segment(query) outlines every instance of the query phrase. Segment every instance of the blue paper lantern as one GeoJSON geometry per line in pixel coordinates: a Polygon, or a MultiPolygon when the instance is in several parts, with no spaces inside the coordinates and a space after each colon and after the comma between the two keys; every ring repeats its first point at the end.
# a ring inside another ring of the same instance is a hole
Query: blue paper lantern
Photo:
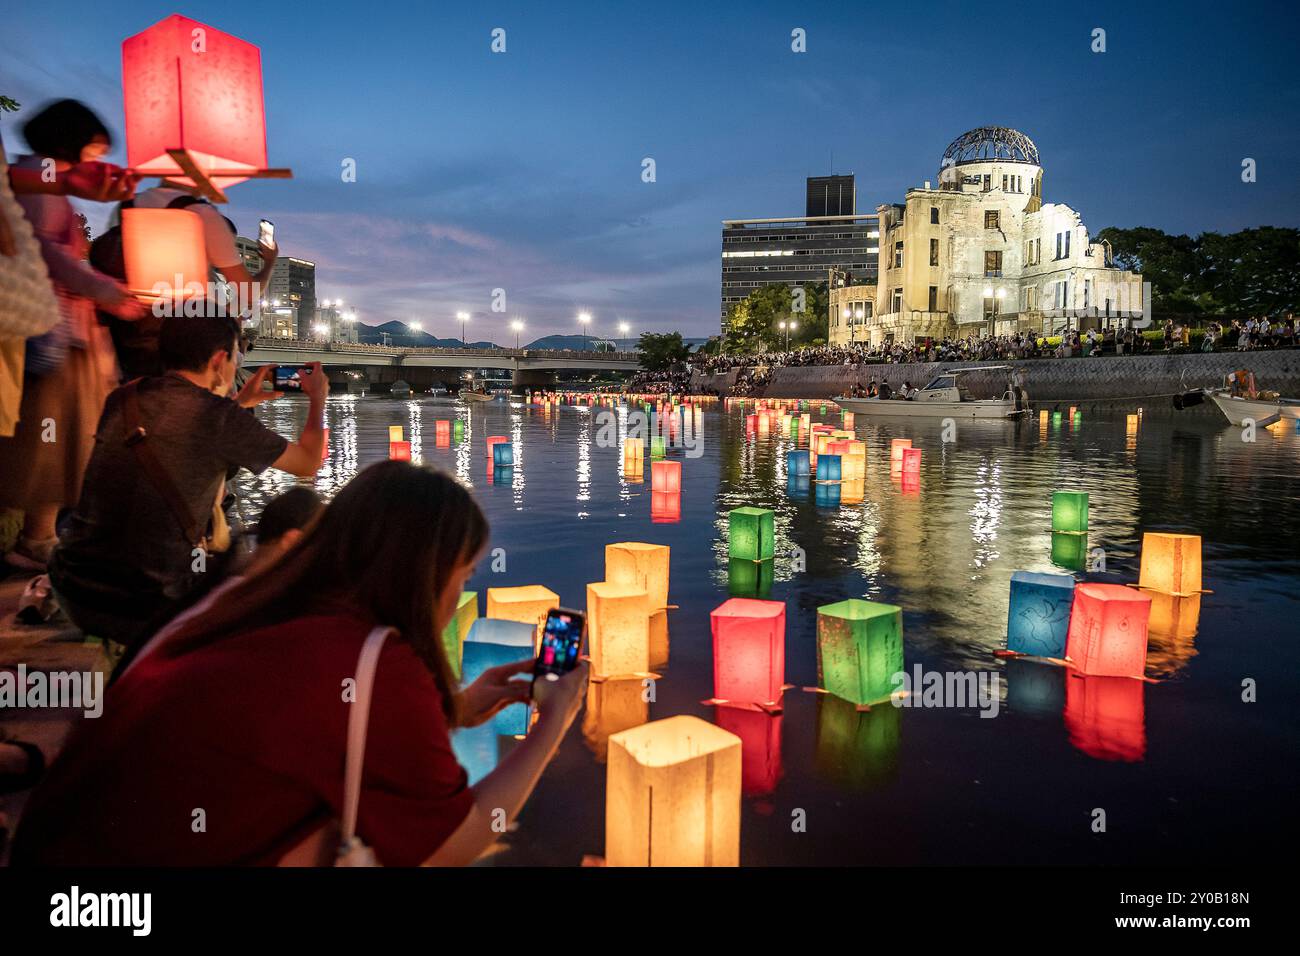
{"type": "Polygon", "coordinates": [[[817,482],[839,482],[841,478],[841,455],[822,454],[817,457],[817,482]]]}
{"type": "Polygon", "coordinates": [[[1014,652],[1034,656],[1059,658],[1064,656],[1074,593],[1075,582],[1073,576],[1016,571],[1011,575],[1007,649],[1014,652]]]}
{"type": "Polygon", "coordinates": [[[801,476],[790,474],[787,479],[787,494],[792,497],[807,497],[810,490],[811,482],[807,474],[801,476]]]}
{"type": "Polygon", "coordinates": [[[839,507],[841,503],[841,486],[837,483],[818,483],[815,489],[814,502],[817,507],[839,507]]]}
{"type": "MultiPolygon", "coordinates": [[[[535,654],[536,625],[527,623],[489,618],[479,618],[473,623],[463,645],[462,656],[462,687],[470,684],[491,667],[528,659],[535,654]]],[[[497,735],[524,735],[528,730],[528,705],[519,703],[510,705],[496,714],[488,723],[497,735]]]]}
{"type": "Polygon", "coordinates": [[[809,453],[807,449],[790,450],[787,454],[787,474],[792,477],[809,475],[810,471],[809,453]]]}
{"type": "Polygon", "coordinates": [[[513,447],[511,443],[507,442],[498,442],[493,447],[493,466],[500,467],[510,466],[514,465],[513,447]]]}

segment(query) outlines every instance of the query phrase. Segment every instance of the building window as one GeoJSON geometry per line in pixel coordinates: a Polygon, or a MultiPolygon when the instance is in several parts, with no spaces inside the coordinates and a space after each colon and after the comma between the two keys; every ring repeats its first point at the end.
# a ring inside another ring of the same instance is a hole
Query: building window
{"type": "Polygon", "coordinates": [[[933,313],[938,311],[938,286],[930,286],[928,292],[928,311],[933,313]]]}
{"type": "Polygon", "coordinates": [[[991,191],[991,174],[983,174],[983,191],[987,192],[991,191]]]}
{"type": "Polygon", "coordinates": [[[1000,229],[1000,213],[996,210],[986,210],[984,216],[984,229],[1000,229]]]}
{"type": "Polygon", "coordinates": [[[994,319],[999,314],[998,307],[998,299],[995,297],[983,297],[983,315],[986,320],[994,319]]]}
{"type": "Polygon", "coordinates": [[[939,265],[939,240],[936,238],[930,238],[930,249],[929,264],[933,267],[939,265]]]}
{"type": "Polygon", "coordinates": [[[940,214],[939,207],[935,206],[932,206],[930,212],[930,218],[931,224],[939,224],[940,220],[940,214]]]}
{"type": "Polygon", "coordinates": [[[1070,254],[1070,232],[1065,232],[1056,234],[1056,254],[1055,258],[1059,260],[1069,258],[1070,254]]]}
{"type": "Polygon", "coordinates": [[[990,250],[985,252],[985,277],[1000,277],[1002,274],[1002,252],[990,250]]]}
{"type": "Polygon", "coordinates": [[[894,247],[894,268],[901,268],[903,264],[903,241],[896,241],[894,247]]]}
{"type": "Polygon", "coordinates": [[[891,301],[891,313],[898,313],[902,311],[902,287],[893,290],[891,301]]]}

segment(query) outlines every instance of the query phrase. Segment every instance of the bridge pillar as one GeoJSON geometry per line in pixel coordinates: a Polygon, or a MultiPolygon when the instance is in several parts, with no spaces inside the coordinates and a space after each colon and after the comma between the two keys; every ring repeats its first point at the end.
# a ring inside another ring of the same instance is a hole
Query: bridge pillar
{"type": "Polygon", "coordinates": [[[512,374],[512,391],[519,392],[536,387],[553,388],[556,382],[556,373],[552,371],[528,369],[515,369],[512,374]]]}

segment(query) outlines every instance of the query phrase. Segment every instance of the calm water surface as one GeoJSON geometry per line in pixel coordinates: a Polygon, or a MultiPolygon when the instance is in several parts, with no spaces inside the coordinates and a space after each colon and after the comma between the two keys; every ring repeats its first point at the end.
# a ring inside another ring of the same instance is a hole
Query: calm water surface
{"type": "MultiPolygon", "coordinates": [[[[1253,445],[1215,418],[1148,409],[1138,437],[1127,436],[1123,412],[1087,411],[1080,427],[1040,427],[1038,422],[961,423],[955,443],[942,443],[939,420],[856,424],[870,461],[861,501],[820,507],[809,490],[789,490],[784,470],[788,437],[747,438],[739,413],[704,412],[701,458],[669,453],[683,463],[680,521],[652,521],[650,485],[623,480],[619,447],[602,447],[594,409],[566,406],[556,411],[499,401],[483,406],[429,398],[414,401],[334,396],[326,407],[331,453],[315,484],[326,496],[387,453],[388,425],[402,424],[418,462],[450,470],[473,488],[492,525],[492,546],[506,549],[504,574],[483,561],[472,583],[484,611],[487,587],[544,584],[571,607],[584,607],[586,583],[602,579],[607,542],[642,541],[671,545],[670,655],[653,704],[640,703],[638,682],[597,687],[495,863],[572,865],[604,848],[605,744],[610,733],[646,720],[688,712],[723,725],[745,741],[741,864],[1052,863],[1204,863],[1289,857],[1294,852],[1300,600],[1300,434],[1282,424],[1260,432],[1253,445]],[[1206,589],[1195,635],[1151,637],[1147,683],[1116,678],[1090,695],[1061,668],[993,656],[1005,643],[1009,579],[1014,570],[1066,573],[1051,561],[1050,493],[1063,487],[1091,494],[1089,549],[1104,548],[1106,571],[1075,574],[1080,579],[1135,583],[1142,530],[1173,530],[1203,535],[1206,589]],[[1002,678],[998,716],[982,719],[977,710],[876,707],[866,714],[835,698],[802,690],[816,685],[815,609],[853,596],[902,606],[906,668],[994,671],[1002,678]],[[744,504],[775,511],[777,552],[769,598],[787,603],[785,708],[777,717],[703,705],[713,692],[709,612],[729,597],[726,512],[744,504]],[[888,474],[889,440],[908,436],[923,453],[919,489],[906,493],[888,474]],[[517,463],[507,481],[486,475],[485,437],[510,435],[517,463]],[[436,448],[434,422],[447,417],[467,420],[465,443],[436,448]],[[1257,682],[1258,703],[1241,701],[1245,679],[1257,682]],[[1106,813],[1106,833],[1091,831],[1095,808],[1106,813]],[[792,832],[796,810],[806,813],[806,832],[792,832]],[[806,570],[795,571],[791,551],[806,552],[806,570]]],[[[269,473],[241,484],[248,518],[293,479],[269,473]]],[[[285,399],[262,407],[262,418],[283,434],[295,435],[305,406],[285,399]]]]}

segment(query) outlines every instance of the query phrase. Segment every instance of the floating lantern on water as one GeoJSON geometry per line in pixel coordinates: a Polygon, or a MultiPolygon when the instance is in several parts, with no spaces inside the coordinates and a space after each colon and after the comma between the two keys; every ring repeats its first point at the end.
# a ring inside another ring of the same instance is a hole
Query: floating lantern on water
{"type": "Polygon", "coordinates": [[[389,425],[389,439],[390,443],[395,442],[400,442],[404,440],[404,430],[402,425],[389,425]]]}
{"type": "Polygon", "coordinates": [[[447,420],[437,420],[435,423],[435,438],[437,443],[444,446],[449,443],[451,432],[451,423],[447,420]]]}
{"type": "Polygon", "coordinates": [[[774,516],[771,510],[748,506],[731,510],[729,514],[729,553],[731,557],[759,561],[774,558],[774,516]]]}
{"type": "Polygon", "coordinates": [[[843,424],[846,429],[853,429],[855,426],[855,413],[845,410],[844,409],[843,418],[843,424]]]}
{"type": "Polygon", "coordinates": [[[902,476],[905,482],[910,481],[915,482],[919,481],[921,457],[921,450],[909,447],[902,449],[902,476]]]}
{"type": "Polygon", "coordinates": [[[644,446],[643,439],[630,437],[624,441],[624,473],[642,473],[644,466],[644,446]]]}
{"type": "Polygon", "coordinates": [[[681,493],[652,492],[651,505],[651,517],[652,523],[675,523],[681,520],[681,493]]]}
{"type": "Polygon", "coordinates": [[[635,542],[625,542],[605,545],[605,580],[610,583],[637,587],[647,593],[650,610],[657,611],[668,606],[670,555],[670,546],[635,542]]]}
{"type": "Polygon", "coordinates": [[[589,583],[586,588],[588,636],[593,675],[604,678],[643,675],[649,672],[649,617],[652,610],[647,592],[638,585],[617,584],[605,581],[589,583]]]}
{"type": "Polygon", "coordinates": [[[549,610],[560,605],[559,596],[548,588],[538,585],[495,587],[487,589],[487,618],[514,621],[528,624],[537,629],[543,624],[549,610]]]}
{"type": "Polygon", "coordinates": [[[842,458],[842,473],[845,480],[850,481],[861,480],[865,478],[866,464],[866,443],[858,440],[849,440],[845,442],[847,449],[847,455],[842,458]]]}
{"type": "Polygon", "coordinates": [[[677,461],[670,461],[665,460],[652,462],[652,491],[666,493],[679,493],[681,489],[681,463],[677,461]]]}
{"type": "Polygon", "coordinates": [[[1052,532],[1082,534],[1088,530],[1089,514],[1089,497],[1085,492],[1056,491],[1052,497],[1052,532]]]}
{"type": "Polygon", "coordinates": [[[1070,406],[1068,412],[1069,412],[1068,417],[1072,420],[1076,418],[1077,414],[1077,406],[1070,406]]]}
{"type": "Polygon", "coordinates": [[[1070,674],[1066,680],[1066,700],[1063,717],[1071,745],[1095,759],[1131,762],[1143,760],[1146,744],[1144,718],[1144,682],[1124,678],[1070,674]]]}
{"type": "Polygon", "coordinates": [[[196,187],[208,200],[225,203],[224,189],[252,177],[289,178],[289,169],[268,170],[260,52],[256,46],[234,36],[180,15],[172,15],[122,42],[123,93],[128,166],[146,176],[163,176],[196,187]]]}
{"type": "Polygon", "coordinates": [[[508,443],[510,440],[508,436],[489,436],[486,440],[486,447],[485,454],[488,459],[495,461],[494,454],[494,447],[499,444],[508,443]]]}
{"type": "Polygon", "coordinates": [[[1141,592],[1121,585],[1087,582],[1076,585],[1067,640],[1066,654],[1080,672],[1090,675],[1141,678],[1144,676],[1151,597],[1141,592]]]}
{"type": "Polygon", "coordinates": [[[853,504],[862,502],[865,497],[865,481],[860,478],[842,481],[838,487],[842,504],[853,504]]]}
{"type": "Polygon", "coordinates": [[[477,592],[468,591],[461,594],[452,618],[442,632],[442,637],[445,654],[454,677],[459,681],[462,671],[462,646],[478,614],[478,603],[477,592]]]}
{"type": "Polygon", "coordinates": [[[1052,422],[1054,426],[1060,426],[1062,419],[1062,413],[1059,411],[1053,411],[1052,416],[1052,422]]]}
{"type": "Polygon", "coordinates": [[[902,623],[900,606],[858,599],[850,599],[820,607],[817,614],[817,641],[819,670],[823,689],[858,705],[868,705],[888,698],[896,687],[891,678],[903,668],[902,623]]]}
{"type": "Polygon", "coordinates": [[[411,461],[412,457],[411,443],[407,441],[390,441],[389,446],[389,460],[411,461]]]}
{"type": "MultiPolygon", "coordinates": [[[[811,418],[810,414],[804,413],[799,416],[799,429],[803,432],[807,433],[811,428],[811,418]]],[[[800,408],[806,408],[806,403],[801,403],[800,408]]]]}
{"type": "Polygon", "coordinates": [[[651,455],[652,459],[664,458],[666,453],[664,436],[659,435],[654,435],[651,439],[651,455]]]}
{"type": "Polygon", "coordinates": [[[141,299],[180,303],[192,298],[204,298],[209,273],[202,218],[186,209],[127,208],[121,211],[121,237],[127,287],[141,299]]]}
{"type": "Polygon", "coordinates": [[[463,419],[458,419],[453,422],[453,439],[458,443],[464,439],[465,423],[463,419]]]}
{"type": "Polygon", "coordinates": [[[716,700],[742,704],[774,704],[781,698],[784,678],[785,606],[782,602],[732,597],[710,613],[714,658],[714,696],[716,700]]]}
{"type": "Polygon", "coordinates": [[[1087,556],[1087,533],[1059,532],[1052,532],[1051,537],[1051,560],[1054,565],[1073,571],[1082,571],[1086,568],[1087,556]]]}
{"type": "MultiPolygon", "coordinates": [[[[517,621],[491,619],[491,617],[474,620],[462,644],[462,686],[469,686],[489,668],[529,659],[535,654],[534,627],[517,621]]],[[[509,705],[492,717],[490,722],[495,732],[501,734],[523,735],[527,732],[528,704],[519,703],[509,705]]]]}
{"type": "Polygon", "coordinates": [[[513,446],[509,441],[496,443],[492,446],[492,461],[494,466],[499,467],[506,467],[514,465],[513,446]]]}
{"type": "Polygon", "coordinates": [[[1059,658],[1065,656],[1075,580],[1071,576],[1015,571],[1011,575],[1008,621],[1007,649],[1017,653],[1043,657],[1059,658]]]}
{"type": "Polygon", "coordinates": [[[891,468],[897,468],[901,470],[903,459],[903,453],[905,449],[911,448],[912,444],[911,439],[898,438],[891,440],[890,453],[890,460],[891,468]]]}
{"type": "Polygon", "coordinates": [[[651,722],[609,736],[606,811],[606,866],[738,866],[739,856],[742,750],[740,738],[697,717],[682,715],[651,722]]]}
{"type": "Polygon", "coordinates": [[[809,475],[809,451],[802,449],[795,449],[787,452],[787,476],[805,476],[809,475]]]}
{"type": "Polygon", "coordinates": [[[1129,435],[1133,435],[1137,434],[1139,426],[1139,416],[1135,414],[1128,414],[1126,417],[1126,430],[1129,435]]]}
{"type": "Polygon", "coordinates": [[[1196,535],[1156,532],[1146,532],[1143,536],[1140,566],[1139,587],[1181,596],[1199,593],[1202,589],[1201,537],[1196,535]]]}
{"type": "Polygon", "coordinates": [[[823,454],[818,457],[817,464],[817,482],[839,482],[841,478],[841,456],[832,454],[823,454]]]}

